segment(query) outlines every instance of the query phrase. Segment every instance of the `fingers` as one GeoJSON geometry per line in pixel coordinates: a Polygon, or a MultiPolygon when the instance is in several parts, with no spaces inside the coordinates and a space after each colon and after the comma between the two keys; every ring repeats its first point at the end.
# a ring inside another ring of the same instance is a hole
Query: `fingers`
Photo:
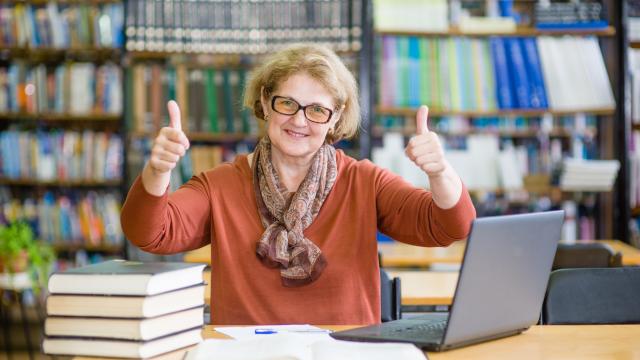
{"type": "Polygon", "coordinates": [[[160,131],[158,138],[161,136],[172,142],[178,143],[182,145],[186,149],[190,148],[190,143],[184,132],[175,129],[170,127],[163,127],[160,131]]]}
{"type": "Polygon", "coordinates": [[[167,108],[169,113],[170,121],[170,127],[179,131],[182,131],[181,122],[181,117],[180,110],[177,103],[173,100],[170,100],[167,104],[167,108]]]}
{"type": "Polygon", "coordinates": [[[406,148],[405,151],[406,154],[412,161],[419,156],[426,153],[438,150],[442,154],[442,147],[439,138],[434,132],[430,132],[424,136],[417,136],[410,139],[406,148]]]}
{"type": "Polygon", "coordinates": [[[417,135],[421,135],[429,133],[428,124],[428,114],[429,110],[427,106],[426,105],[422,105],[418,110],[416,117],[416,131],[417,135]]]}

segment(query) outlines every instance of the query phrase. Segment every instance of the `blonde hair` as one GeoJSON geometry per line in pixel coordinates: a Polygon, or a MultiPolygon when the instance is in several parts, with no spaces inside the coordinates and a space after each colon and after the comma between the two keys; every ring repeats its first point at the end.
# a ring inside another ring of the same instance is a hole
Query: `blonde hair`
{"type": "Polygon", "coordinates": [[[329,131],[325,141],[329,143],[334,143],[340,140],[351,138],[356,134],[360,123],[360,107],[358,97],[358,88],[355,78],[340,59],[332,50],[320,45],[293,45],[272,55],[260,66],[253,70],[244,92],[244,106],[252,110],[258,119],[264,119],[264,115],[260,100],[262,94],[260,90],[264,89],[264,96],[268,98],[277,90],[279,85],[295,74],[305,73],[322,84],[333,97],[335,104],[334,112],[343,109],[333,131],[329,131]]]}

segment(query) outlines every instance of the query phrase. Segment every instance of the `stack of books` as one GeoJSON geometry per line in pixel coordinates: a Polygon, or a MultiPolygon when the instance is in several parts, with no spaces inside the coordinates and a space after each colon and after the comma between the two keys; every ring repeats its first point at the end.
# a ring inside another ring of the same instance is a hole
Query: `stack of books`
{"type": "Polygon", "coordinates": [[[618,160],[595,160],[573,159],[564,159],[562,173],[560,179],[560,189],[567,191],[578,191],[601,192],[611,191],[611,190],[616,179],[620,164],[618,160]]]}
{"type": "Polygon", "coordinates": [[[48,282],[49,294],[46,304],[45,337],[43,343],[43,352],[50,355],[96,356],[103,357],[149,358],[171,352],[202,342],[201,332],[204,321],[204,286],[202,278],[202,271],[205,265],[181,263],[147,263],[118,260],[117,259],[53,274],[48,282]]]}

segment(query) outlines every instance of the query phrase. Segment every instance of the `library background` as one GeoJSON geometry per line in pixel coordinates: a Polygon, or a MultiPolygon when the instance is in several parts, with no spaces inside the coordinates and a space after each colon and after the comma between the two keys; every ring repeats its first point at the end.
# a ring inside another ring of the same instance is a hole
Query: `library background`
{"type": "MultiPolygon", "coordinates": [[[[171,189],[176,189],[193,175],[233,158],[236,153],[250,152],[264,129],[251,113],[241,107],[241,93],[249,72],[269,52],[295,42],[323,43],[334,49],[358,78],[362,108],[362,127],[356,139],[335,144],[355,158],[367,158],[399,174],[418,187],[428,187],[427,179],[402,153],[406,142],[415,132],[415,112],[420,103],[430,105],[429,127],[441,136],[447,156],[471,192],[479,217],[563,208],[567,214],[561,237],[568,243],[610,238],[633,247],[640,247],[640,0],[567,1],[439,0],[205,0],[199,1],[177,0],[10,0],[0,3],[0,288],[3,319],[9,319],[11,338],[2,338],[3,349],[38,348],[42,335],[40,302],[46,295],[34,280],[26,291],[11,289],[18,280],[12,269],[21,259],[28,270],[43,274],[115,258],[183,261],[182,255],[160,257],[143,253],[128,244],[120,228],[119,211],[129,186],[142,169],[157,131],[168,124],[165,102],[175,98],[181,106],[183,126],[193,146],[172,173],[171,189]]],[[[393,241],[380,234],[379,242],[393,241]]]]}

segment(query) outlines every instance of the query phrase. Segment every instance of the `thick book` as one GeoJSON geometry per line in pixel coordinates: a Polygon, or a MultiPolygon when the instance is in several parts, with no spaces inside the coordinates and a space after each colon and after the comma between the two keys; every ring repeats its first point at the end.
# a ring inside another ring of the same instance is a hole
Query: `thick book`
{"type": "Polygon", "coordinates": [[[77,316],[115,318],[145,318],[158,316],[204,305],[204,298],[205,286],[201,284],[195,286],[150,296],[122,296],[100,295],[51,295],[46,298],[46,310],[47,316],[77,316]]]}
{"type": "Polygon", "coordinates": [[[151,318],[133,319],[84,317],[46,317],[44,331],[46,336],[63,337],[78,337],[101,338],[132,340],[153,340],[165,336],[204,325],[204,305],[199,307],[151,318]]]}
{"type": "Polygon", "coordinates": [[[158,262],[141,262],[118,260],[112,260],[100,263],[72,269],[62,272],[52,274],[49,279],[48,289],[51,294],[94,294],[117,295],[153,295],[202,283],[202,271],[206,265],[202,264],[158,262]]]}
{"type": "Polygon", "coordinates": [[[43,353],[51,355],[64,355],[71,356],[75,355],[109,357],[138,358],[149,358],[195,344],[202,341],[201,327],[197,327],[186,331],[149,341],[137,341],[106,339],[71,337],[46,337],[42,343],[43,353]]]}

